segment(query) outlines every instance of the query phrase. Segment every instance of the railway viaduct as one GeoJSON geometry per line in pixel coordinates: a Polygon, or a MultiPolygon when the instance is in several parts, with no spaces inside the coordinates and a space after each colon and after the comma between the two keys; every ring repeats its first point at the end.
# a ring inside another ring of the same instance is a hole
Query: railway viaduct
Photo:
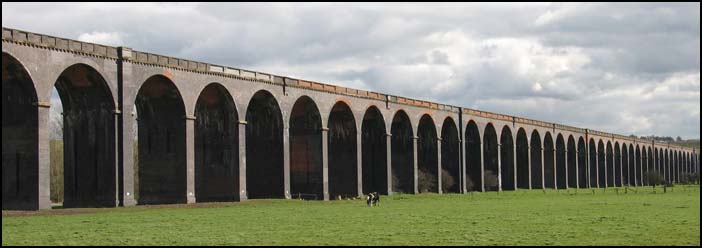
{"type": "Polygon", "coordinates": [[[699,150],[598,131],[355,89],[159,55],[123,47],[111,47],[6,28],[2,28],[2,197],[2,209],[50,209],[49,109],[52,88],[56,87],[63,105],[64,141],[64,207],[104,207],[213,201],[242,201],[254,198],[290,198],[303,192],[326,200],[359,195],[368,192],[440,193],[551,188],[595,188],[648,185],[645,172],[658,171],[667,181],[678,182],[685,174],[699,171],[699,150]],[[485,183],[488,177],[497,178],[497,187],[485,183]]]}

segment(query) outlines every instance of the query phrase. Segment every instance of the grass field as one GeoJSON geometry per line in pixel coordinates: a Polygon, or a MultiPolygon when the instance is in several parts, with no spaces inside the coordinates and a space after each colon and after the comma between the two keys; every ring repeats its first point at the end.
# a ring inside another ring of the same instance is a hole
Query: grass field
{"type": "Polygon", "coordinates": [[[334,245],[693,245],[700,246],[700,186],[677,186],[663,195],[661,187],[654,194],[651,188],[638,188],[637,192],[609,189],[570,191],[539,190],[529,191],[476,193],[464,195],[438,195],[432,194],[383,196],[380,207],[367,208],[362,200],[348,201],[253,200],[241,203],[218,203],[187,205],[149,206],[109,209],[75,209],[28,212],[3,211],[2,224],[2,245],[334,245]]]}

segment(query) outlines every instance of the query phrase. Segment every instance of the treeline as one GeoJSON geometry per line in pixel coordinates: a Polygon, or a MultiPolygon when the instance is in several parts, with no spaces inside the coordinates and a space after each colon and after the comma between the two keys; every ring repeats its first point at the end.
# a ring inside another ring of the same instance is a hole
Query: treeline
{"type": "Polygon", "coordinates": [[[649,136],[644,136],[638,137],[635,135],[630,135],[629,137],[648,140],[653,140],[657,142],[664,142],[685,147],[696,148],[700,148],[700,139],[683,139],[679,136],[675,138],[667,136],[657,136],[653,135],[649,136]]]}

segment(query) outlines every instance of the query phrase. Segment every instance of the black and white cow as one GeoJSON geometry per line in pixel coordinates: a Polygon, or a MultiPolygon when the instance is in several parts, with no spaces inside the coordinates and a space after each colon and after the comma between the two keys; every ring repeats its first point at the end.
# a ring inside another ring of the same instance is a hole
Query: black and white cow
{"type": "Polygon", "coordinates": [[[372,205],[379,206],[380,198],[380,196],[378,192],[371,192],[373,193],[369,193],[366,198],[367,198],[367,205],[370,207],[374,206],[372,205]]]}

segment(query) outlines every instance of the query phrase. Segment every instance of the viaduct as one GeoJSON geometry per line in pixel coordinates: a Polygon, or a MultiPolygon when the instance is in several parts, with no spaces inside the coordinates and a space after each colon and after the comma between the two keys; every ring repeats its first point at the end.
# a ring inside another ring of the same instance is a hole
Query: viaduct
{"type": "Polygon", "coordinates": [[[595,188],[649,185],[645,172],[658,171],[668,182],[679,182],[686,174],[699,172],[699,150],[609,133],[343,87],[148,53],[124,47],[111,47],[2,27],[2,209],[50,209],[49,111],[52,88],[56,87],[63,105],[64,143],[64,207],[105,207],[214,201],[241,201],[257,198],[291,198],[301,193],[327,200],[360,195],[367,192],[452,193],[493,190],[595,188]],[[494,187],[488,180],[498,180],[494,187]]]}

